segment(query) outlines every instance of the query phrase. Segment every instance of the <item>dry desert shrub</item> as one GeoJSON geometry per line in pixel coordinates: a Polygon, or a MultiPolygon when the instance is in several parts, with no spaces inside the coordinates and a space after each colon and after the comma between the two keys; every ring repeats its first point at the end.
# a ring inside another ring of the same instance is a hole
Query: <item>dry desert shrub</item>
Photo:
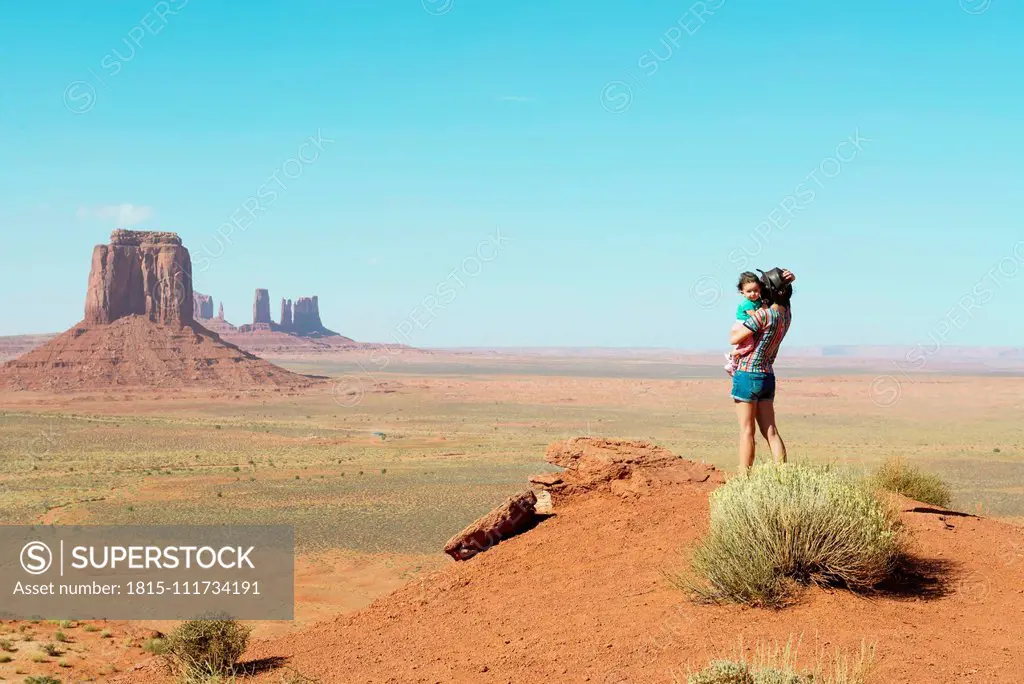
{"type": "Polygon", "coordinates": [[[871,484],[880,489],[896,493],[918,501],[946,508],[951,502],[952,497],[949,485],[936,475],[921,471],[918,467],[905,463],[900,457],[886,460],[870,477],[871,484]]]}
{"type": "Polygon", "coordinates": [[[896,511],[878,498],[869,485],[826,466],[798,463],[760,466],[730,480],[710,495],[710,531],[692,553],[689,573],[673,578],[677,584],[694,592],[700,599],[717,602],[733,602],[774,607],[783,605],[791,597],[794,585],[810,583],[841,586],[854,590],[869,590],[892,575],[905,551],[905,535],[896,511]]]}
{"type": "Polygon", "coordinates": [[[192,620],[183,623],[170,634],[166,640],[164,656],[173,670],[187,683],[197,682],[226,681],[234,675],[236,663],[247,647],[251,629],[231,619],[214,619],[210,620],[192,620]]]}

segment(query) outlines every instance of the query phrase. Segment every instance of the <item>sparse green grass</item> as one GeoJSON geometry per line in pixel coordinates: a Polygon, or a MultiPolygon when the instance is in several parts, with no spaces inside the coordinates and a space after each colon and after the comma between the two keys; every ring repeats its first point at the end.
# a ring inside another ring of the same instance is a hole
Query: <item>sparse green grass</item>
{"type": "Polygon", "coordinates": [[[9,663],[13,661],[13,657],[10,655],[6,653],[2,654],[0,654],[0,663],[9,663]]]}
{"type": "Polygon", "coordinates": [[[96,626],[91,624],[88,624],[83,627],[84,631],[91,633],[97,632],[100,631],[100,628],[96,626]]]}
{"type": "Polygon", "coordinates": [[[830,658],[823,651],[819,651],[814,668],[799,668],[797,661],[799,646],[791,640],[783,646],[759,647],[753,660],[748,660],[740,649],[738,654],[732,658],[717,660],[697,672],[691,672],[683,678],[673,674],[673,684],[866,684],[874,663],[874,647],[863,644],[859,654],[851,656],[838,651],[830,658]]]}
{"type": "Polygon", "coordinates": [[[40,650],[48,656],[55,657],[62,655],[62,652],[59,647],[52,643],[48,643],[40,645],[40,650]]]}
{"type": "Polygon", "coordinates": [[[49,662],[46,654],[42,653],[36,653],[31,656],[30,660],[34,663],[40,664],[49,662]]]}
{"type": "Polygon", "coordinates": [[[748,474],[731,478],[710,496],[710,531],[693,551],[689,571],[673,578],[678,585],[694,592],[700,599],[778,607],[793,597],[795,585],[810,583],[842,586],[855,590],[868,590],[889,577],[904,553],[905,537],[897,513],[876,497],[868,485],[826,466],[798,463],[779,466],[769,464],[756,467],[748,474]]]}
{"type": "Polygon", "coordinates": [[[291,668],[287,668],[284,672],[280,673],[280,677],[279,684],[319,684],[320,680],[310,677],[291,668]]]}
{"type": "Polygon", "coordinates": [[[103,629],[100,633],[100,638],[112,638],[112,634],[110,630],[103,629]]]}
{"type": "Polygon", "coordinates": [[[167,651],[167,640],[162,638],[151,638],[143,642],[142,647],[144,651],[157,655],[161,655],[167,651]]]}
{"type": "Polygon", "coordinates": [[[11,652],[16,651],[13,640],[7,639],[0,639],[0,651],[11,652]]]}
{"type": "Polygon", "coordinates": [[[38,675],[36,676],[29,676],[24,679],[24,684],[60,684],[60,680],[48,675],[38,675]]]}
{"type": "Polygon", "coordinates": [[[62,643],[67,643],[69,640],[66,634],[62,631],[56,631],[54,635],[55,641],[62,643]]]}
{"type": "Polygon", "coordinates": [[[948,484],[936,475],[925,472],[916,466],[906,463],[903,459],[893,458],[886,461],[871,474],[870,479],[872,485],[880,489],[896,493],[921,502],[943,507],[948,507],[952,500],[952,494],[948,484]]]}

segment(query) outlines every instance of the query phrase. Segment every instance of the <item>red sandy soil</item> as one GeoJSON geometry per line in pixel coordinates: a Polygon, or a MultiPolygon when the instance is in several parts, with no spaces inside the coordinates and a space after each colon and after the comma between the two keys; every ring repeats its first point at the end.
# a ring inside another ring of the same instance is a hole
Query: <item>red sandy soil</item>
{"type": "Polygon", "coordinates": [[[105,325],[90,326],[79,324],[42,346],[4,365],[0,370],[0,384],[16,389],[45,390],[86,390],[98,388],[145,386],[160,388],[198,386],[222,388],[244,388],[261,386],[300,387],[312,384],[310,378],[287,371],[223,341],[215,334],[196,324],[179,328],[155,324],[142,316],[129,316],[105,325]]]}
{"type": "Polygon", "coordinates": [[[97,620],[72,621],[70,626],[62,627],[49,621],[0,621],[0,638],[12,642],[12,651],[3,653],[12,659],[9,663],[0,663],[0,681],[23,682],[27,676],[51,676],[62,682],[104,681],[117,673],[129,672],[141,661],[151,660],[151,656],[143,650],[143,645],[153,634],[152,630],[142,624],[97,620]],[[41,662],[33,662],[32,657],[42,655],[41,647],[47,643],[56,645],[61,655],[47,657],[41,662]],[[56,642],[54,636],[57,631],[65,632],[66,642],[56,642]]]}
{"type": "MultiPolygon", "coordinates": [[[[438,569],[446,564],[446,559],[438,555],[370,554],[348,551],[332,550],[298,556],[295,561],[295,619],[291,621],[261,621],[250,623],[255,638],[276,637],[342,614],[365,608],[376,598],[405,585],[411,577],[438,569]]],[[[173,621],[112,622],[110,626],[127,629],[131,627],[168,632],[180,623],[173,621]]]]}
{"type": "MultiPolygon", "coordinates": [[[[807,589],[793,606],[780,610],[698,605],[668,582],[665,575],[684,566],[683,552],[707,530],[709,492],[718,476],[699,482],[708,466],[680,460],[673,476],[650,476],[650,471],[616,467],[622,480],[602,483],[592,472],[567,480],[577,485],[555,497],[554,515],[528,531],[472,558],[410,583],[360,612],[321,622],[303,630],[253,643],[246,659],[279,664],[324,683],[500,682],[539,681],[616,683],[685,681],[685,672],[742,648],[751,654],[758,645],[800,640],[803,664],[812,664],[820,651],[858,653],[864,641],[876,647],[876,667],[872,681],[882,683],[1019,682],[1024,668],[1024,651],[1018,647],[1024,628],[1024,538],[1018,528],[1001,522],[937,510],[901,499],[902,518],[913,535],[912,551],[920,560],[915,581],[865,598],[843,590],[807,589]]],[[[153,662],[118,681],[163,682],[168,679],[153,662]]],[[[279,682],[280,672],[271,669],[258,676],[258,681],[279,682]]]]}

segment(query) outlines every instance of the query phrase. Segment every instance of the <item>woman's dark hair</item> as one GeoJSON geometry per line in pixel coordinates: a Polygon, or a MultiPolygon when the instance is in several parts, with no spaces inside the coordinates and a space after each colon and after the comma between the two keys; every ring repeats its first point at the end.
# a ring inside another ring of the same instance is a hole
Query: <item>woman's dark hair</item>
{"type": "Polygon", "coordinates": [[[757,283],[760,287],[761,283],[761,280],[759,276],[752,272],[742,272],[737,285],[737,290],[742,293],[744,286],[750,283],[757,283]]]}

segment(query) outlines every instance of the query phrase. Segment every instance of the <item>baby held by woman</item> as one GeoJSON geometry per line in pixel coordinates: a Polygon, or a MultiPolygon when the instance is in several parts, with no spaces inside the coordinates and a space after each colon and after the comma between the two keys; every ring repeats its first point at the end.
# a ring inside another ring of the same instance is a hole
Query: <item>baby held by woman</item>
{"type": "MultiPolygon", "coordinates": [[[[751,272],[743,272],[740,277],[737,288],[743,299],[737,308],[734,327],[743,325],[752,312],[762,307],[761,294],[761,283],[759,277],[751,272]]],[[[729,375],[733,374],[737,367],[737,362],[739,358],[753,351],[756,343],[756,335],[748,338],[741,344],[736,346],[726,354],[727,361],[724,368],[729,375]]]]}

